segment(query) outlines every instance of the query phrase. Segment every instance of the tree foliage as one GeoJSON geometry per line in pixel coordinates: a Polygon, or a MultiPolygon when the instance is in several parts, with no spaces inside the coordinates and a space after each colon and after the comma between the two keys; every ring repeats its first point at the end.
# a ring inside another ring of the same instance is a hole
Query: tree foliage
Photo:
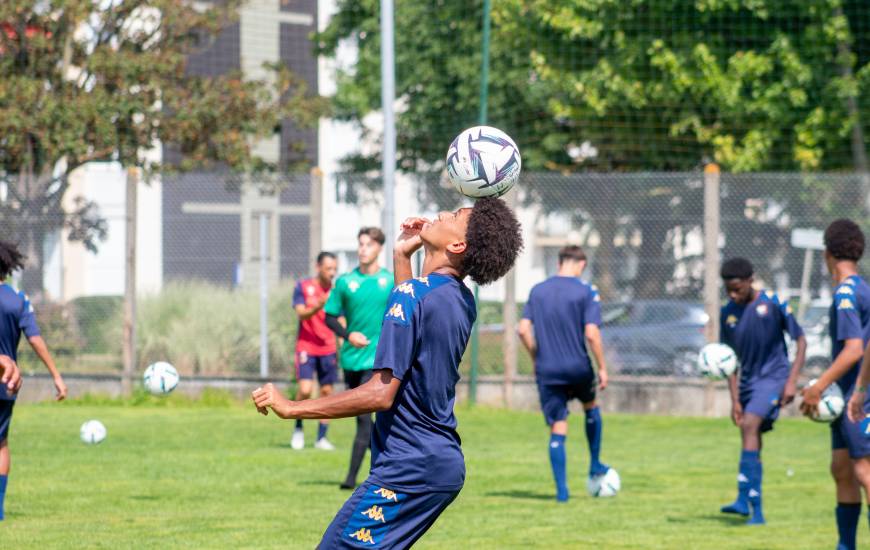
{"type": "Polygon", "coordinates": [[[62,212],[61,205],[72,171],[90,161],[116,161],[127,167],[138,167],[150,171],[160,167],[148,152],[162,145],[180,153],[173,168],[183,170],[216,164],[244,171],[277,169],[251,152],[256,139],[271,136],[282,119],[290,119],[299,125],[313,124],[324,110],[322,100],[310,96],[305,83],[284,68],[275,66],[271,79],[249,80],[238,72],[219,75],[195,74],[187,69],[188,55],[209,46],[213,37],[234,20],[241,0],[228,0],[211,4],[181,0],[6,0],[0,4],[0,169],[7,189],[0,199],[3,232],[22,242],[29,257],[29,269],[25,271],[24,284],[33,293],[41,287],[41,243],[46,232],[66,226],[72,237],[93,248],[106,230],[92,203],[78,201],[73,212],[62,212]]]}

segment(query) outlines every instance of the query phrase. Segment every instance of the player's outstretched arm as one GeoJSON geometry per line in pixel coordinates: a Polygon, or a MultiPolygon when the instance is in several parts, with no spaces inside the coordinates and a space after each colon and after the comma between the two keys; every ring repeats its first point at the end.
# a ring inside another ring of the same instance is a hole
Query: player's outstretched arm
{"type": "Polygon", "coordinates": [[[392,405],[401,383],[400,379],[393,377],[391,370],[376,370],[369,381],[354,389],[325,397],[300,401],[292,401],[285,398],[271,382],[253,391],[252,396],[255,405],[260,413],[266,415],[269,408],[279,417],[285,419],[332,419],[353,417],[368,413],[388,410],[392,405]]]}
{"type": "Polygon", "coordinates": [[[847,416],[851,422],[858,422],[864,419],[865,415],[863,408],[865,399],[867,394],[867,389],[870,384],[870,343],[864,353],[863,360],[855,384],[855,388],[847,406],[847,416]]]}
{"type": "Polygon", "coordinates": [[[56,390],[56,401],[62,401],[67,395],[67,388],[63,379],[57,368],[44,340],[41,336],[31,336],[28,341],[34,351],[45,365],[52,377],[56,390]]]}
{"type": "Polygon", "coordinates": [[[830,385],[838,380],[861,358],[864,351],[862,338],[849,338],[844,341],[844,347],[834,360],[832,364],[818,379],[816,383],[803,389],[801,393],[803,400],[800,409],[806,415],[812,415],[821,399],[822,392],[830,385]]]}
{"type": "Polygon", "coordinates": [[[17,393],[21,386],[22,382],[19,369],[15,361],[8,356],[4,355],[0,355],[0,384],[3,384],[6,388],[9,394],[14,395],[17,393]]]}

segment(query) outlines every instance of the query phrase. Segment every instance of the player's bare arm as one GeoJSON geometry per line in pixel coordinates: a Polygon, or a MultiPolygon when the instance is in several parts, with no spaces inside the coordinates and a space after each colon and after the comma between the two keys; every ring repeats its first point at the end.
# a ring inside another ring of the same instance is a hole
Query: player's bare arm
{"type": "Polygon", "coordinates": [[[391,370],[375,370],[375,375],[367,382],[354,389],[325,397],[300,401],[292,401],[284,397],[276,387],[270,383],[253,391],[252,396],[255,405],[260,413],[266,415],[269,408],[279,417],[285,419],[332,419],[354,417],[363,414],[387,410],[391,407],[402,381],[392,376],[391,370]]]}
{"type": "Polygon", "coordinates": [[[536,343],[534,337],[534,330],[532,321],[528,319],[521,319],[518,326],[518,334],[521,342],[529,354],[534,363],[536,353],[536,343]]]}
{"type": "Polygon", "coordinates": [[[816,383],[803,389],[801,393],[803,400],[800,408],[804,415],[810,416],[815,412],[823,391],[833,383],[840,379],[855,363],[861,359],[864,350],[862,338],[851,338],[844,341],[844,349],[837,355],[830,368],[821,375],[816,383]]]}
{"type": "Polygon", "coordinates": [[[296,313],[300,320],[304,321],[312,317],[323,308],[327,300],[327,296],[321,296],[323,297],[316,298],[311,305],[305,305],[299,304],[294,307],[296,313]]]}
{"type": "Polygon", "coordinates": [[[866,397],[867,388],[870,383],[870,343],[863,354],[863,359],[855,385],[855,389],[847,405],[847,413],[848,419],[852,422],[858,422],[864,419],[865,414],[863,408],[866,397]]]}
{"type": "Polygon", "coordinates": [[[431,223],[428,219],[420,217],[411,217],[404,220],[400,227],[401,232],[394,246],[394,283],[397,285],[413,277],[411,262],[411,258],[415,252],[421,248],[423,243],[420,233],[426,223],[431,223]]]}
{"type": "Polygon", "coordinates": [[[584,335],[597,365],[598,369],[599,389],[604,390],[607,386],[609,377],[604,355],[600,330],[598,325],[590,323],[585,325],[584,330],[584,335]]]}
{"type": "Polygon", "coordinates": [[[59,401],[63,400],[67,395],[67,387],[62,377],[57,368],[44,340],[41,336],[34,336],[27,339],[34,351],[46,367],[52,377],[56,392],[55,400],[59,401]]]}
{"type": "Polygon", "coordinates": [[[8,392],[13,395],[17,393],[22,385],[22,381],[19,368],[15,362],[9,357],[5,355],[0,355],[0,379],[0,384],[5,385],[8,392]]]}
{"type": "Polygon", "coordinates": [[[807,344],[806,337],[802,335],[796,340],[796,354],[788,378],[780,398],[780,404],[783,406],[790,404],[794,399],[797,393],[797,382],[801,371],[805,363],[807,344]]]}
{"type": "Polygon", "coordinates": [[[740,426],[743,415],[743,409],[739,399],[738,382],[738,375],[736,372],[728,377],[728,386],[732,404],[731,419],[735,426],[740,426]]]}

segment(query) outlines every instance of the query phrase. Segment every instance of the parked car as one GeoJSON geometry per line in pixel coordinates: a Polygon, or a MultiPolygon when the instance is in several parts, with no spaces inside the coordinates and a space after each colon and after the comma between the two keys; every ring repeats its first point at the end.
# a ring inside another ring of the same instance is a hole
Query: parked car
{"type": "Polygon", "coordinates": [[[631,302],[617,303],[607,303],[602,306],[602,338],[611,373],[643,375],[697,376],[696,362],[698,353],[705,343],[704,330],[709,318],[700,302],[674,300],[636,300],[631,302]]]}

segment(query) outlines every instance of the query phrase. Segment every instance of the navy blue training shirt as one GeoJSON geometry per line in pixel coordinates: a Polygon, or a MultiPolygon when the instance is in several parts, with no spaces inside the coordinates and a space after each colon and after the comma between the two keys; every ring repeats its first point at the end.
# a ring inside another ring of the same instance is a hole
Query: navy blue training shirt
{"type": "MultiPolygon", "coordinates": [[[[0,354],[8,356],[17,361],[17,352],[22,331],[27,338],[40,335],[31,304],[25,294],[17,291],[5,283],[0,285],[0,354]]],[[[8,395],[5,386],[0,386],[0,399],[5,400],[15,399],[8,395]]]]}
{"type": "Polygon", "coordinates": [[[601,325],[600,299],[596,288],[574,277],[553,276],[533,287],[523,312],[523,318],[532,322],[537,349],[535,359],[535,376],[543,384],[571,384],[578,383],[587,378],[591,364],[585,341],[585,326],[589,324],[601,325]]]}
{"type": "MultiPolygon", "coordinates": [[[[846,339],[862,339],[862,349],[866,349],[870,336],[870,288],[864,279],[857,275],[852,275],[837,287],[829,313],[829,327],[832,345],[832,361],[844,349],[846,339]]],[[[851,369],[837,381],[844,393],[850,392],[856,380],[862,360],[860,358],[851,369]]]]}
{"type": "Polygon", "coordinates": [[[371,479],[390,489],[412,492],[441,491],[458,491],[464,484],[465,466],[454,414],[455,386],[459,379],[459,364],[467,345],[476,314],[473,295],[463,283],[453,277],[432,272],[428,276],[409,280],[399,285],[392,291],[384,318],[373,369],[390,369],[402,382],[391,409],[377,414],[372,439],[372,458],[371,479]]]}
{"type": "Polygon", "coordinates": [[[772,291],[760,291],[755,299],[750,304],[740,305],[730,300],[722,309],[720,321],[721,331],[720,340],[734,349],[740,360],[740,381],[743,386],[751,384],[760,379],[769,379],[784,380],[789,377],[790,367],[784,334],[788,334],[794,342],[804,334],[787,303],[782,303],[772,291]]]}

